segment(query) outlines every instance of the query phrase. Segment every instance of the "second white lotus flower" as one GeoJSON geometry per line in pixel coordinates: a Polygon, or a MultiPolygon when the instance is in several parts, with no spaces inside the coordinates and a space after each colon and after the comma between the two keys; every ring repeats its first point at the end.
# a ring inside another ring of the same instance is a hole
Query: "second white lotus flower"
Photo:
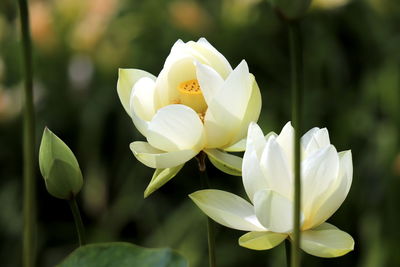
{"type": "Polygon", "coordinates": [[[241,165],[242,159],[225,152],[234,151],[243,151],[248,126],[251,121],[257,121],[261,110],[261,97],[259,89],[254,77],[249,71],[247,63],[243,60],[234,70],[222,54],[215,49],[206,39],[202,38],[196,42],[190,41],[186,43],[179,40],[173,46],[158,77],[144,71],[136,69],[120,69],[117,88],[120,99],[125,109],[132,119],[136,127],[146,138],[147,142],[134,142],[129,146],[137,159],[145,165],[157,169],[149,186],[146,190],[145,196],[150,194],[169,180],[182,168],[183,164],[198,154],[202,150],[208,155],[211,162],[221,170],[234,175],[241,175],[241,165]]]}
{"type": "MultiPolygon", "coordinates": [[[[216,190],[201,190],[189,195],[202,211],[217,222],[228,227],[249,232],[239,238],[239,244],[250,249],[261,250],[273,248],[292,235],[293,227],[293,169],[293,139],[294,131],[290,123],[286,124],[279,135],[272,133],[265,137],[257,124],[252,123],[249,127],[242,171],[245,190],[252,204],[240,197],[224,191],[216,190]]],[[[325,222],[340,206],[348,194],[352,181],[353,172],[351,151],[337,152],[334,146],[330,144],[329,134],[326,129],[312,128],[301,139],[302,168],[301,181],[302,186],[301,211],[301,248],[307,253],[321,257],[336,257],[341,256],[352,250],[354,246],[354,241],[352,237],[331,224],[325,222]]]]}

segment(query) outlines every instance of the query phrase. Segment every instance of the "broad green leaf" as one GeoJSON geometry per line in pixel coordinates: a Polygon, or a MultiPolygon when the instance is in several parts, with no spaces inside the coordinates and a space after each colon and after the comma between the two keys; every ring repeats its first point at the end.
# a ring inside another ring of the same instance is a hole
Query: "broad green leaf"
{"type": "Polygon", "coordinates": [[[185,258],[176,252],[168,248],[156,249],[144,248],[130,243],[120,242],[113,242],[111,243],[102,243],[86,245],[76,249],[61,263],[56,266],[61,267],[140,267],[187,267],[188,264],[185,258]]]}

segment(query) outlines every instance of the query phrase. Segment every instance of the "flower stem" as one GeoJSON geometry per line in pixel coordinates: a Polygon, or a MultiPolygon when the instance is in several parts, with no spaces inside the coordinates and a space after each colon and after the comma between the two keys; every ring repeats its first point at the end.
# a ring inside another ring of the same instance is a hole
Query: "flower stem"
{"type": "Polygon", "coordinates": [[[286,259],[287,267],[290,267],[291,259],[291,247],[289,238],[288,238],[286,239],[285,240],[285,249],[286,259]]]}
{"type": "MultiPolygon", "coordinates": [[[[215,224],[213,220],[211,218],[207,217],[207,224],[208,242],[209,264],[210,267],[216,267],[215,243],[215,224]]],[[[202,185],[204,189],[208,189],[210,187],[207,173],[206,168],[205,159],[206,161],[206,155],[202,150],[196,157],[198,164],[202,185]]]]}
{"type": "Polygon", "coordinates": [[[34,115],[33,92],[33,85],[32,54],[31,45],[29,19],[29,13],[27,0],[19,0],[20,21],[21,27],[23,58],[24,82],[23,127],[23,242],[22,248],[23,266],[26,267],[34,266],[36,260],[35,245],[36,211],[36,200],[35,177],[34,166],[35,162],[35,128],[34,115]]]}
{"type": "Polygon", "coordinates": [[[74,219],[78,237],[79,241],[79,245],[81,246],[86,244],[86,240],[85,236],[84,227],[81,217],[78,205],[77,204],[75,196],[70,199],[69,202],[74,219]]]}
{"type": "Polygon", "coordinates": [[[294,171],[295,175],[294,180],[294,202],[293,231],[291,253],[291,267],[300,267],[300,237],[301,239],[300,224],[301,179],[300,148],[301,118],[301,104],[303,81],[303,70],[302,47],[301,32],[299,20],[289,21],[289,43],[290,47],[291,69],[292,100],[292,119],[295,131],[294,138],[294,171]]]}

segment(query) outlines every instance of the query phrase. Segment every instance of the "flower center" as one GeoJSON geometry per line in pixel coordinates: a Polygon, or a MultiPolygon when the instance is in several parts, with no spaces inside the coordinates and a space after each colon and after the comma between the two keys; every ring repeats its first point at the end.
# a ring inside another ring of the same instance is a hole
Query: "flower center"
{"type": "Polygon", "coordinates": [[[181,83],[178,85],[179,97],[180,103],[186,105],[190,107],[198,113],[200,114],[204,114],[207,109],[207,105],[204,98],[199,84],[197,79],[192,79],[194,80],[189,80],[181,83]]]}
{"type": "Polygon", "coordinates": [[[188,94],[202,94],[200,86],[197,79],[192,79],[194,80],[190,80],[180,83],[179,86],[179,90],[181,93],[188,94]]]}

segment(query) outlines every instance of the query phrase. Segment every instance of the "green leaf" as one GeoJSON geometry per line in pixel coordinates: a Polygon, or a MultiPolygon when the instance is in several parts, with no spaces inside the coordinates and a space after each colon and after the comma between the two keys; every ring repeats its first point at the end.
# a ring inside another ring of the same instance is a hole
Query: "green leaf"
{"type": "Polygon", "coordinates": [[[242,158],[239,157],[216,149],[207,149],[203,151],[208,155],[208,156],[211,162],[215,167],[224,172],[231,175],[237,176],[241,176],[242,174],[241,167],[242,169],[242,158]]]}
{"type": "Polygon", "coordinates": [[[170,180],[181,170],[184,165],[184,164],[175,167],[169,168],[160,169],[156,169],[151,180],[144,193],[144,197],[146,198],[170,180]]]}
{"type": "Polygon", "coordinates": [[[69,255],[58,267],[136,267],[187,267],[188,264],[185,258],[176,252],[168,248],[156,249],[144,248],[130,243],[120,242],[113,242],[109,243],[102,243],[86,245],[78,248],[69,255]]]}

